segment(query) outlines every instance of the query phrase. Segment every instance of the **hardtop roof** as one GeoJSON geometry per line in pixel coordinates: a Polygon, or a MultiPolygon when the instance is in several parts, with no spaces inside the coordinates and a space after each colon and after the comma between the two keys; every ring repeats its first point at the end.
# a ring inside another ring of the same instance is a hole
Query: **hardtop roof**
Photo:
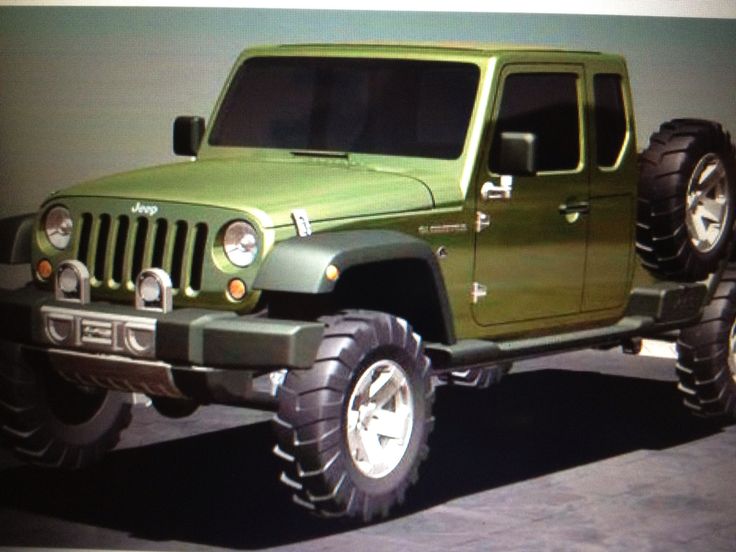
{"type": "Polygon", "coordinates": [[[590,54],[591,55],[604,55],[600,51],[571,49],[554,46],[502,43],[493,43],[458,41],[418,42],[406,41],[357,41],[355,42],[325,43],[307,43],[283,44],[273,47],[280,50],[316,49],[334,50],[347,49],[386,50],[404,50],[420,52],[427,52],[434,51],[443,52],[474,53],[482,55],[492,55],[500,53],[525,52],[590,54]]]}

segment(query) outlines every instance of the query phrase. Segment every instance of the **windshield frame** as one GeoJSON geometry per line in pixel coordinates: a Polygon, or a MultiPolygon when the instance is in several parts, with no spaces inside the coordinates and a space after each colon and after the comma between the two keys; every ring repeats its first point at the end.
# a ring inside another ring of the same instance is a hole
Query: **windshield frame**
{"type": "Polygon", "coordinates": [[[460,154],[455,158],[425,157],[366,152],[349,152],[350,163],[356,162],[360,164],[378,166],[395,166],[414,165],[418,162],[434,164],[463,164],[473,140],[477,139],[478,118],[483,116],[479,110],[489,70],[487,55],[465,50],[439,49],[428,51],[385,48],[377,46],[343,46],[336,48],[324,45],[308,46],[264,47],[246,50],[234,65],[223,87],[211,115],[200,151],[199,158],[232,157],[262,157],[286,160],[295,158],[290,149],[241,146],[217,145],[210,143],[212,133],[226,97],[242,65],[252,58],[275,57],[390,59],[412,61],[443,62],[467,64],[475,67],[477,71],[477,83],[460,154]]]}

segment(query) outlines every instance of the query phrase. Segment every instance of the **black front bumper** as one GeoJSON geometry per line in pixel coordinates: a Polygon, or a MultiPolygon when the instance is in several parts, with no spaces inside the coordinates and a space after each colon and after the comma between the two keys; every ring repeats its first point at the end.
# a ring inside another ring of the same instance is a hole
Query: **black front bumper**
{"type": "Polygon", "coordinates": [[[269,391],[258,390],[254,380],[260,376],[284,369],[307,369],[313,364],[324,330],[321,323],[270,319],[256,316],[192,308],[181,309],[166,313],[136,309],[129,306],[94,302],[86,304],[56,300],[52,293],[29,287],[18,290],[0,290],[0,319],[6,321],[0,337],[5,351],[21,348],[25,357],[35,362],[47,362],[64,376],[77,382],[115,389],[182,398],[193,398],[202,402],[237,403],[268,402],[269,391]]]}

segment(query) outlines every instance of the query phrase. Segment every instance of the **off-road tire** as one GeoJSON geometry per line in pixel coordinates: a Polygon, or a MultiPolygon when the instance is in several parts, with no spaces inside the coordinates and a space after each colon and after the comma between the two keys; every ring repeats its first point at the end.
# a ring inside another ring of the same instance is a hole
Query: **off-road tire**
{"type": "Polygon", "coordinates": [[[680,381],[679,388],[683,395],[684,404],[699,416],[725,420],[736,420],[736,268],[727,270],[717,288],[714,296],[705,309],[701,321],[695,326],[682,330],[677,343],[678,356],[677,373],[680,381]]]}
{"type": "Polygon", "coordinates": [[[131,406],[125,394],[111,391],[82,389],[64,380],[35,355],[31,358],[16,346],[1,344],[0,353],[0,436],[20,459],[39,466],[69,469],[83,468],[96,462],[118,443],[121,431],[129,425],[131,418],[131,406]]]}
{"type": "Polygon", "coordinates": [[[418,467],[428,454],[427,440],[434,423],[431,412],[434,396],[429,360],[424,354],[421,340],[404,320],[386,314],[369,311],[348,311],[320,319],[327,326],[313,368],[304,371],[292,370],[287,376],[279,392],[279,409],[273,423],[277,439],[274,452],[283,462],[282,482],[292,488],[294,501],[320,516],[357,518],[367,522],[374,518],[387,516],[392,507],[403,502],[408,488],[418,479],[418,467]],[[358,466],[348,446],[348,412],[350,397],[363,374],[368,373],[383,358],[400,366],[408,382],[413,410],[413,423],[407,446],[399,462],[390,472],[380,477],[368,477],[358,466]]]}
{"type": "Polygon", "coordinates": [[[692,119],[677,119],[663,124],[651,137],[649,146],[639,158],[640,174],[637,213],[636,248],[643,266],[658,277],[689,282],[701,280],[716,270],[719,262],[728,251],[733,232],[736,179],[736,160],[729,134],[716,122],[692,119]],[[708,224],[722,230],[710,243],[702,240],[696,247],[693,221],[699,219],[695,214],[695,203],[688,204],[688,193],[697,187],[697,179],[703,177],[713,162],[726,180],[726,206],[722,224],[708,224]]]}

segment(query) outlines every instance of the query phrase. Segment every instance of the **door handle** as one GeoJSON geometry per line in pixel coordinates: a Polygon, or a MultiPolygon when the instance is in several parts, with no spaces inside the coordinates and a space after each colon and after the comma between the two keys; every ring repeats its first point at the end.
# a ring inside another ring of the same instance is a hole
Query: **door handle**
{"type": "Polygon", "coordinates": [[[579,202],[572,202],[560,205],[558,209],[561,215],[580,214],[588,214],[590,211],[590,206],[589,202],[585,201],[581,201],[579,202]]]}
{"type": "Polygon", "coordinates": [[[509,176],[502,176],[498,185],[490,181],[484,183],[481,188],[480,194],[483,201],[488,201],[494,199],[510,199],[513,191],[513,178],[509,176]]]}

